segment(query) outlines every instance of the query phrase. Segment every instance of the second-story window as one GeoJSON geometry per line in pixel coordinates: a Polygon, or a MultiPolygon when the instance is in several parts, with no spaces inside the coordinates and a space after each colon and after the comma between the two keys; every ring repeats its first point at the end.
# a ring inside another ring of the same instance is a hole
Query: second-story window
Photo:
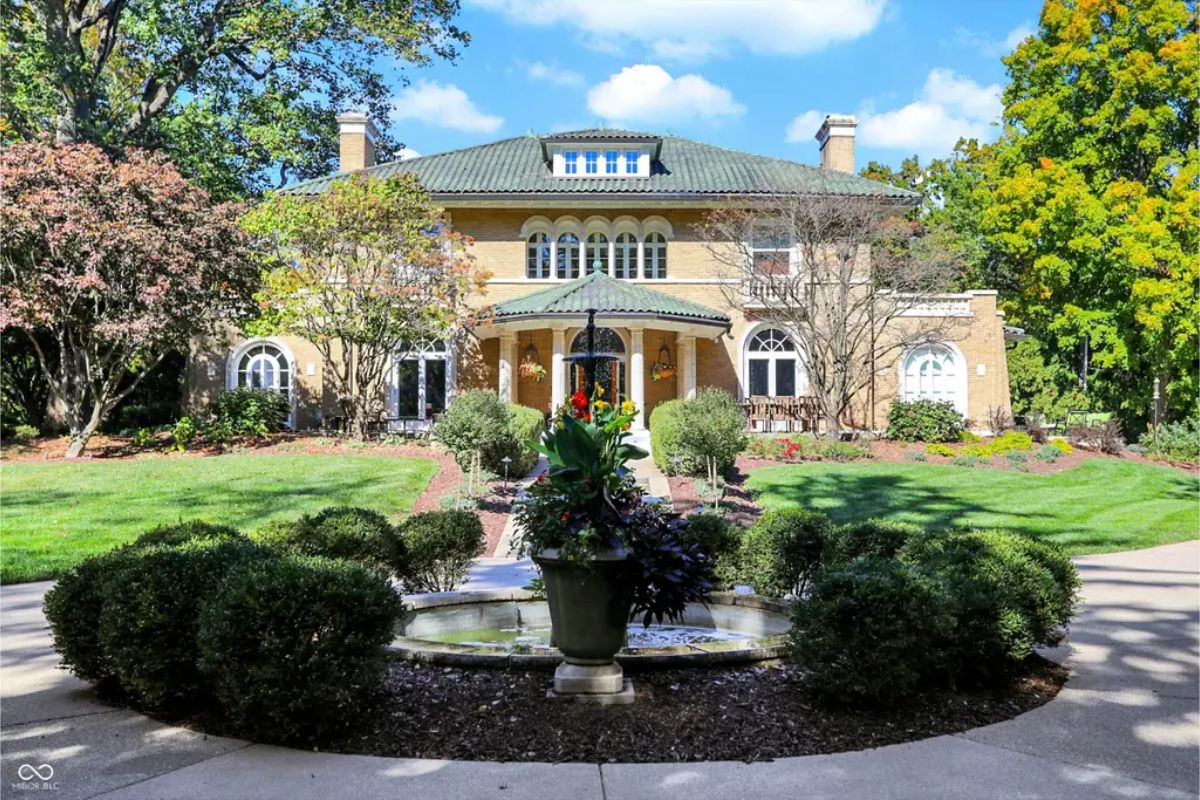
{"type": "Polygon", "coordinates": [[[588,151],[584,153],[585,163],[585,174],[598,174],[599,156],[599,152],[595,151],[588,151]]]}
{"type": "Polygon", "coordinates": [[[534,233],[527,241],[526,277],[533,279],[548,279],[550,276],[551,258],[549,236],[544,233],[534,233]]]}
{"type": "Polygon", "coordinates": [[[665,237],[660,233],[655,232],[647,235],[644,244],[644,267],[646,279],[667,279],[667,243],[665,237]]]}
{"type": "Polygon", "coordinates": [[[630,233],[623,233],[617,236],[615,243],[614,277],[625,279],[632,279],[637,277],[637,242],[635,236],[630,233]]]}
{"type": "Polygon", "coordinates": [[[629,150],[624,153],[625,166],[624,173],[636,175],[638,172],[638,167],[639,153],[635,150],[629,150]]]}
{"type": "Polygon", "coordinates": [[[605,174],[610,175],[614,175],[618,174],[619,159],[619,155],[618,151],[607,151],[605,154],[605,174]]]}
{"type": "Polygon", "coordinates": [[[609,253],[608,239],[604,233],[592,233],[587,237],[586,250],[586,270],[589,274],[597,271],[610,274],[609,253]]]}
{"type": "Polygon", "coordinates": [[[751,246],[753,258],[753,267],[755,272],[764,275],[787,275],[790,271],[790,258],[791,244],[789,231],[782,225],[763,224],[754,226],[751,246]]]}
{"type": "Polygon", "coordinates": [[[557,250],[556,277],[560,279],[569,279],[578,278],[580,274],[580,245],[578,237],[569,233],[564,233],[558,237],[557,250]]]}
{"type": "Polygon", "coordinates": [[[575,151],[566,151],[564,154],[564,174],[578,174],[578,163],[579,153],[575,151]]]}

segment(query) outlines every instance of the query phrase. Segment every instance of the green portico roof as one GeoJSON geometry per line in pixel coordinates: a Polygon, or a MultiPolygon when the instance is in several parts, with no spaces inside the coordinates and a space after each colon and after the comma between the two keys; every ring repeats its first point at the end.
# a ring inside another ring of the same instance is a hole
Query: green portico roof
{"type": "Polygon", "coordinates": [[[611,277],[601,272],[594,272],[583,277],[496,305],[493,310],[495,321],[499,323],[518,319],[584,316],[592,308],[601,316],[640,317],[700,324],[728,328],[731,320],[727,315],[706,306],[680,299],[659,291],[611,277]]]}

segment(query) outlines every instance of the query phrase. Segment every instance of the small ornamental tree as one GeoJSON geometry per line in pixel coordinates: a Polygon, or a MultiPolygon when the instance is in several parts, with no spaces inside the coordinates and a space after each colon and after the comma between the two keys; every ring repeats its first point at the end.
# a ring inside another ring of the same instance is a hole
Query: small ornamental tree
{"type": "Polygon", "coordinates": [[[113,161],[94,145],[51,145],[41,142],[8,145],[0,151],[0,284],[0,329],[17,329],[27,337],[49,385],[52,400],[62,409],[70,434],[67,457],[79,456],[104,418],[171,350],[186,350],[192,337],[215,333],[224,320],[248,310],[259,271],[238,223],[239,208],[213,204],[208,194],[188,183],[166,159],[133,149],[123,161],[113,161]]]}
{"type": "Polygon", "coordinates": [[[411,174],[382,180],[359,176],[337,182],[317,198],[283,193],[274,196],[246,216],[245,226],[272,253],[270,268],[258,297],[262,316],[249,327],[255,334],[282,333],[302,337],[317,347],[351,434],[364,438],[368,424],[384,411],[384,385],[392,358],[401,358],[432,342],[457,335],[470,320],[469,297],[484,290],[488,274],[475,269],[466,251],[467,239],[445,226],[443,214],[411,174]]]}

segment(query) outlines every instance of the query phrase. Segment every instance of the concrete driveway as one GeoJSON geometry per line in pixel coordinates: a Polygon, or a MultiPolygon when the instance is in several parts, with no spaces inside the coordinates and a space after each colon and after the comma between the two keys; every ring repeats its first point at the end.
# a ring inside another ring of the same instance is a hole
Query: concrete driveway
{"type": "Polygon", "coordinates": [[[633,764],[509,764],[345,756],[257,745],[161,725],[133,712],[113,709],[93,701],[86,686],[58,668],[40,607],[48,583],[0,587],[0,793],[3,797],[215,799],[260,798],[371,798],[569,800],[725,799],[890,798],[913,800],[980,798],[1147,798],[1196,798],[1200,792],[1200,709],[1200,543],[1190,542],[1147,550],[1078,559],[1086,602],[1069,644],[1050,655],[1068,662],[1074,675],[1055,701],[1013,720],[955,735],[854,753],[784,759],[769,763],[633,764]]]}

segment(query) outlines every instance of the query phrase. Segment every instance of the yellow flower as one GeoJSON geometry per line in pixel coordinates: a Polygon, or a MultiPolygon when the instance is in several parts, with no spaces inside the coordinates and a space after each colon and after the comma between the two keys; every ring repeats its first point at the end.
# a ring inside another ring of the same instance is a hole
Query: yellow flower
{"type": "Polygon", "coordinates": [[[609,404],[602,400],[597,400],[594,404],[595,410],[598,412],[602,412],[606,410],[609,406],[609,404]]]}
{"type": "Polygon", "coordinates": [[[595,382],[595,395],[600,396],[598,397],[603,397],[605,393],[603,386],[599,382],[595,382]]]}
{"type": "Polygon", "coordinates": [[[626,400],[621,405],[621,413],[624,415],[630,415],[636,413],[636,406],[632,401],[626,400]]]}

